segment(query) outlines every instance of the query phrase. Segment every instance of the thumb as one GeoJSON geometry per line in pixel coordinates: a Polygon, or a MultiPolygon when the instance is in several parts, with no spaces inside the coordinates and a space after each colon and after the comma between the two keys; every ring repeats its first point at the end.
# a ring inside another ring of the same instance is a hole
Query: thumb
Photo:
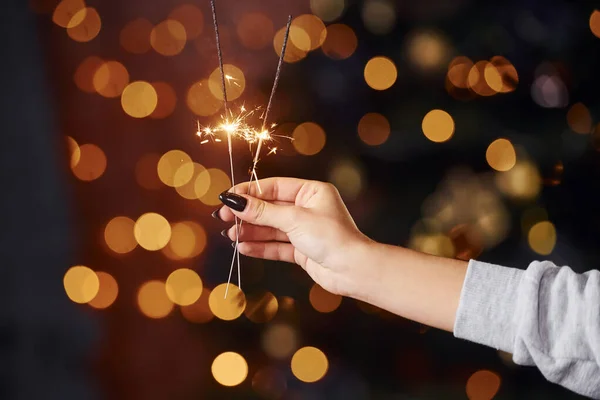
{"type": "Polygon", "coordinates": [[[276,205],[254,197],[246,195],[241,195],[226,191],[219,195],[219,198],[224,205],[230,208],[235,215],[242,220],[256,225],[273,227],[287,233],[292,229],[296,219],[295,217],[298,211],[296,206],[276,205]]]}

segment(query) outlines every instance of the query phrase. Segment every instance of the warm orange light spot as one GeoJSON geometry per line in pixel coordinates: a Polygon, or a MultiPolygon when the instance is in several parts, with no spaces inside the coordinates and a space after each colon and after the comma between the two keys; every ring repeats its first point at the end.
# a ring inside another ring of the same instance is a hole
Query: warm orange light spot
{"type": "Polygon", "coordinates": [[[194,200],[200,198],[196,190],[196,183],[201,174],[206,171],[206,168],[200,164],[192,162],[180,166],[176,171],[174,177],[174,185],[178,194],[184,198],[190,200],[194,200]]]}
{"type": "MultiPolygon", "coordinates": [[[[477,94],[481,96],[491,96],[498,93],[488,85],[485,78],[485,69],[491,64],[487,61],[478,61],[471,69],[467,77],[467,82],[470,89],[477,94]]],[[[495,68],[492,64],[490,68],[495,68]]]]}
{"type": "Polygon", "coordinates": [[[84,0],[62,0],[58,4],[54,10],[52,17],[52,21],[59,26],[64,27],[62,28],[75,27],[83,21],[83,17],[85,17],[85,13],[79,13],[79,11],[84,10],[86,6],[84,0]],[[77,19],[73,18],[78,15],[77,19]]]}
{"type": "Polygon", "coordinates": [[[74,79],[75,83],[79,89],[85,92],[90,93],[95,93],[96,91],[94,86],[93,79],[97,69],[105,63],[101,58],[94,56],[90,56],[83,60],[81,64],[78,67],[74,75],[74,79]]]}
{"type": "Polygon", "coordinates": [[[448,79],[455,87],[459,88],[464,89],[468,88],[468,76],[474,64],[469,58],[463,56],[459,56],[452,60],[449,65],[447,75],[448,79]]]}
{"type": "Polygon", "coordinates": [[[90,301],[97,295],[99,288],[99,280],[97,274],[89,268],[84,266],[73,266],[65,274],[63,280],[63,284],[67,295],[73,302],[82,304],[90,301]]]}
{"type": "Polygon", "coordinates": [[[360,120],[358,126],[358,133],[361,140],[368,145],[373,146],[381,145],[388,139],[391,129],[388,121],[383,115],[376,113],[366,113],[360,120]]]}
{"type": "Polygon", "coordinates": [[[103,151],[97,146],[93,144],[85,144],[80,147],[80,160],[72,169],[73,174],[79,179],[83,181],[91,181],[96,179],[103,175],[107,165],[106,157],[103,151]]]}
{"type": "Polygon", "coordinates": [[[169,15],[170,20],[178,21],[184,28],[188,40],[195,39],[202,33],[204,25],[204,17],[202,11],[197,7],[191,4],[182,4],[173,10],[169,15]]]}
{"type": "Polygon", "coordinates": [[[345,0],[310,0],[310,8],[313,13],[324,21],[329,22],[337,19],[341,16],[344,11],[346,4],[345,0]]]}
{"type": "Polygon", "coordinates": [[[227,284],[223,283],[214,288],[210,294],[209,299],[209,307],[213,314],[220,319],[229,321],[238,318],[243,312],[246,306],[246,299],[244,294],[235,284],[229,284],[229,288],[226,299],[225,295],[227,284]]]}
{"type": "Polygon", "coordinates": [[[231,187],[231,181],[228,174],[221,170],[214,168],[210,168],[200,173],[195,182],[195,192],[198,194],[202,192],[206,182],[210,182],[210,185],[207,191],[201,196],[199,196],[200,201],[205,204],[211,206],[222,204],[218,198],[219,194],[231,187]]]}
{"type": "Polygon", "coordinates": [[[312,306],[318,311],[322,313],[328,313],[333,311],[337,309],[340,305],[342,300],[341,296],[328,292],[319,285],[315,283],[312,287],[309,293],[309,299],[312,306]]]}
{"type": "Polygon", "coordinates": [[[236,386],[242,383],[246,379],[248,372],[248,366],[245,359],[237,353],[231,352],[225,352],[216,357],[212,364],[211,369],[214,379],[223,386],[236,386]]]}
{"type": "Polygon", "coordinates": [[[468,380],[466,386],[466,393],[469,400],[489,400],[493,399],[499,390],[501,381],[499,376],[494,372],[486,370],[481,370],[474,373],[468,380]]]}
{"type": "MultiPolygon", "coordinates": [[[[501,56],[495,56],[490,60],[491,64],[495,67],[499,74],[502,82],[500,92],[504,93],[508,93],[514,91],[517,86],[519,81],[518,74],[514,66],[505,58],[501,56]]],[[[486,81],[488,79],[486,76],[486,81]]],[[[490,85],[490,82],[487,83],[490,85]]],[[[487,72],[487,66],[486,69],[487,72]]]]}
{"type": "Polygon", "coordinates": [[[590,16],[589,24],[591,32],[597,37],[600,38],[600,11],[598,10],[594,10],[590,16]]]}
{"type": "Polygon", "coordinates": [[[153,251],[159,250],[166,246],[171,237],[171,227],[166,218],[159,214],[151,212],[139,217],[134,226],[134,236],[139,245],[146,250],[153,251]]]}
{"type": "Polygon", "coordinates": [[[208,300],[211,292],[208,288],[203,288],[202,293],[200,297],[197,301],[192,304],[181,307],[181,311],[184,318],[191,322],[196,323],[204,323],[208,322],[214,318],[214,316],[209,307],[208,300]]]}
{"type": "Polygon", "coordinates": [[[363,187],[364,178],[360,166],[350,160],[344,160],[335,163],[330,170],[329,175],[329,181],[336,186],[344,200],[349,200],[356,199],[363,187]]]}
{"type": "Polygon", "coordinates": [[[150,40],[150,36],[153,26],[151,22],[144,18],[137,18],[127,23],[121,31],[119,37],[121,46],[127,51],[134,54],[143,54],[149,51],[151,47],[150,40]]]}
{"type": "Polygon", "coordinates": [[[126,68],[120,62],[114,61],[107,61],[97,68],[93,77],[93,85],[96,91],[101,95],[105,97],[112,98],[120,96],[126,86],[129,82],[129,74],[126,68]]]}
{"type": "Polygon", "coordinates": [[[497,139],[488,146],[486,153],[486,159],[490,167],[498,171],[507,171],[514,167],[516,163],[516,152],[511,142],[506,139],[497,139]]]}
{"type": "Polygon", "coordinates": [[[66,29],[68,34],[73,40],[79,42],[88,42],[95,38],[99,34],[101,27],[101,20],[99,15],[95,8],[88,7],[78,11],[72,18],[76,21],[81,19],[81,22],[75,26],[66,29]],[[81,14],[82,12],[84,16],[82,19],[81,14]]]}
{"type": "Polygon", "coordinates": [[[156,92],[157,94],[157,103],[156,107],[149,117],[155,119],[162,119],[167,117],[171,115],[175,109],[177,102],[176,93],[172,86],[165,82],[152,82],[151,84],[156,92]]]}
{"type": "Polygon", "coordinates": [[[501,191],[502,192],[509,197],[521,200],[533,199],[539,194],[541,187],[541,178],[536,165],[529,161],[521,161],[516,163],[516,165],[508,171],[500,173],[496,175],[496,184],[501,191]]]}
{"type": "Polygon", "coordinates": [[[587,134],[591,132],[592,128],[592,119],[589,111],[587,107],[582,103],[575,103],[569,110],[567,114],[567,120],[568,124],[572,131],[582,134],[587,134]]]}
{"type": "Polygon", "coordinates": [[[180,186],[188,182],[192,178],[194,171],[194,165],[189,155],[181,150],[170,150],[161,156],[156,166],[159,179],[166,185],[172,187],[180,186]],[[176,179],[176,172],[177,174],[177,182],[176,179]]]}
{"type": "Polygon", "coordinates": [[[88,304],[93,307],[97,309],[103,309],[107,308],[114,303],[118,295],[118,285],[116,281],[113,276],[105,272],[99,271],[101,272],[96,272],[99,282],[99,289],[96,295],[88,304]]]}
{"type": "Polygon", "coordinates": [[[104,238],[107,245],[113,252],[120,254],[124,254],[132,251],[138,245],[134,236],[134,226],[135,222],[130,218],[122,216],[118,216],[110,220],[107,224],[104,231],[104,238]]]}
{"type": "Polygon", "coordinates": [[[239,40],[245,47],[254,50],[259,50],[267,47],[274,36],[274,28],[272,20],[264,14],[259,12],[251,12],[243,15],[238,24],[236,29],[239,40]]]}
{"type": "Polygon", "coordinates": [[[172,301],[168,297],[166,291],[164,282],[156,280],[151,280],[141,285],[137,294],[137,301],[141,312],[148,317],[155,319],[163,318],[170,314],[174,306],[172,301]]]}
{"type": "Polygon", "coordinates": [[[173,224],[171,238],[168,244],[163,250],[166,256],[174,260],[178,260],[195,257],[202,253],[206,245],[207,241],[206,233],[203,227],[196,223],[191,221],[185,221],[173,224]]]}
{"type": "Polygon", "coordinates": [[[209,116],[215,114],[222,106],[223,102],[214,96],[211,91],[208,80],[205,79],[193,84],[189,89],[186,97],[188,108],[194,113],[199,116],[209,116]]]}
{"type": "Polygon", "coordinates": [[[77,165],[79,161],[81,156],[81,152],[80,148],[78,144],[72,137],[68,136],[66,136],[67,143],[69,156],[69,164],[71,168],[73,168],[77,165]]]}
{"type": "Polygon", "coordinates": [[[551,254],[555,246],[557,238],[556,230],[553,224],[549,221],[541,221],[532,226],[528,233],[528,243],[532,250],[541,255],[547,256],[547,255],[551,254]]]}
{"type": "Polygon", "coordinates": [[[137,183],[142,187],[149,190],[155,190],[160,189],[162,185],[157,172],[157,166],[160,159],[160,155],[153,153],[149,153],[142,156],[137,162],[135,168],[135,174],[137,183]]]}
{"type": "Polygon", "coordinates": [[[378,56],[379,57],[374,57],[367,62],[364,71],[364,77],[367,84],[372,88],[376,90],[385,90],[391,87],[395,82],[397,78],[397,70],[395,64],[389,58],[378,56]]]}
{"type": "Polygon", "coordinates": [[[437,32],[433,31],[421,31],[412,34],[408,42],[408,53],[410,61],[416,66],[423,70],[428,71],[436,70],[443,66],[447,61],[449,53],[449,46],[445,38],[437,32]]]}
{"type": "Polygon", "coordinates": [[[356,35],[350,27],[344,24],[334,24],[327,27],[327,31],[326,38],[322,45],[323,52],[329,57],[333,59],[340,60],[348,58],[355,52],[358,43],[356,35]]]}
{"type": "Polygon", "coordinates": [[[185,27],[179,22],[175,20],[169,19],[160,23],[153,28],[150,35],[150,42],[153,49],[158,53],[164,56],[173,56],[179,54],[185,46],[187,38],[185,27]]]}
{"type": "Polygon", "coordinates": [[[423,119],[422,124],[422,129],[425,136],[430,140],[434,142],[444,142],[450,139],[454,133],[455,125],[451,116],[445,111],[436,109],[427,113],[423,119]]]}
{"type": "Polygon", "coordinates": [[[304,382],[311,383],[320,380],[327,372],[329,364],[326,356],[322,351],[314,347],[307,346],[300,349],[293,355],[291,362],[291,368],[295,377],[304,382]]]}
{"type": "Polygon", "coordinates": [[[292,23],[292,27],[290,30],[290,40],[299,48],[306,51],[311,51],[320,47],[326,39],[327,31],[323,22],[317,16],[310,14],[303,14],[293,19],[292,23]],[[301,28],[299,29],[292,29],[294,28],[301,28]],[[306,39],[308,36],[308,42],[306,39]]]}
{"type": "Polygon", "coordinates": [[[129,84],[123,91],[121,97],[121,104],[125,113],[134,118],[142,118],[150,116],[156,108],[158,101],[157,93],[154,88],[150,83],[142,81],[136,81],[129,84]]]}
{"type": "MultiPolygon", "coordinates": [[[[234,100],[241,96],[244,91],[246,84],[245,77],[241,69],[231,64],[225,64],[223,67],[225,75],[225,82],[228,101],[234,100]]],[[[223,101],[222,80],[219,68],[215,68],[211,74],[208,81],[210,91],[215,98],[220,101],[223,101]]]]}
{"type": "MultiPolygon", "coordinates": [[[[276,323],[274,324],[270,324],[263,334],[262,341],[262,346],[265,353],[274,358],[281,359],[289,357],[293,351],[298,347],[298,336],[296,331],[290,326],[286,324],[276,323]]],[[[288,303],[282,299],[281,304],[282,311],[288,303]]]]}
{"type": "Polygon", "coordinates": [[[260,293],[256,293],[248,296],[247,301],[247,305],[244,313],[247,318],[253,322],[258,323],[264,323],[269,321],[274,317],[278,310],[278,302],[275,296],[269,292],[264,292],[260,293]]]}
{"type": "Polygon", "coordinates": [[[195,271],[186,268],[182,268],[174,271],[169,275],[165,283],[167,296],[174,303],[181,306],[191,305],[199,299],[202,292],[203,286],[201,279],[195,271]]]}
{"type": "MultiPolygon", "coordinates": [[[[299,61],[306,57],[307,51],[296,46],[292,40],[288,40],[286,50],[284,56],[284,61],[290,63],[294,63],[299,61]]],[[[277,31],[273,40],[273,45],[278,58],[281,54],[281,52],[286,28],[284,27],[277,31]]],[[[307,43],[311,40],[308,34],[298,27],[293,27],[297,41],[307,43]]],[[[291,37],[292,28],[290,30],[290,35],[291,37]]]]}
{"type": "Polygon", "coordinates": [[[503,89],[503,81],[499,71],[492,63],[488,63],[485,67],[484,72],[484,78],[486,83],[493,91],[497,92],[501,92],[503,89]]]}
{"type": "Polygon", "coordinates": [[[314,155],[320,152],[325,145],[326,137],[324,130],[318,125],[312,122],[305,122],[296,127],[293,132],[293,144],[297,152],[304,155],[314,155]]]}

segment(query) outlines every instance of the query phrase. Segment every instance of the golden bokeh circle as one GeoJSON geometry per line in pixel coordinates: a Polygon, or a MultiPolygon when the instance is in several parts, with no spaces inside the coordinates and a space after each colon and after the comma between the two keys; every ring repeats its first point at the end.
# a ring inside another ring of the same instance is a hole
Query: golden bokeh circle
{"type": "Polygon", "coordinates": [[[113,276],[106,272],[100,271],[96,272],[99,282],[99,289],[96,295],[88,304],[94,308],[99,309],[105,309],[112,305],[116,299],[118,295],[118,286],[117,282],[113,276]]]}
{"type": "Polygon", "coordinates": [[[422,130],[425,136],[430,140],[438,143],[447,141],[453,136],[455,129],[454,119],[446,111],[435,109],[427,113],[423,119],[422,124],[422,130]]]}
{"type": "Polygon", "coordinates": [[[97,68],[93,76],[93,85],[96,92],[104,97],[113,98],[120,96],[129,82],[129,74],[124,65],[117,61],[106,61],[97,68]]]}
{"type": "Polygon", "coordinates": [[[253,322],[258,323],[265,323],[274,318],[278,310],[278,302],[276,297],[271,292],[264,292],[260,293],[256,293],[248,296],[247,303],[244,313],[247,318],[253,322]]]}
{"type": "Polygon", "coordinates": [[[413,64],[423,70],[428,71],[436,70],[443,66],[447,62],[449,51],[449,47],[444,37],[437,32],[428,30],[417,32],[412,34],[408,42],[408,54],[409,58],[413,64]]]}
{"type": "Polygon", "coordinates": [[[90,268],[83,266],[73,266],[67,270],[63,278],[63,285],[67,295],[73,302],[81,304],[90,302],[98,293],[100,283],[97,274],[90,268]]]}
{"type": "Polygon", "coordinates": [[[176,93],[172,86],[165,82],[152,82],[151,84],[156,92],[157,96],[157,104],[153,112],[149,116],[150,118],[157,119],[162,119],[167,117],[171,115],[175,109],[177,104],[177,100],[176,93]]]}
{"type": "MultiPolygon", "coordinates": [[[[305,58],[308,53],[307,51],[297,47],[291,40],[289,40],[284,55],[284,61],[290,63],[295,63],[305,58]]],[[[273,39],[273,47],[278,57],[280,56],[285,35],[286,28],[281,28],[276,33],[273,39]]],[[[303,33],[301,28],[297,27],[293,27],[296,40],[305,43],[311,39],[306,32],[303,33]]],[[[290,36],[292,31],[290,27],[290,36]]]]}
{"type": "Polygon", "coordinates": [[[596,9],[597,10],[594,10],[590,16],[589,22],[589,26],[591,31],[596,37],[600,38],[600,11],[596,9]]]}
{"type": "Polygon", "coordinates": [[[88,42],[95,38],[99,33],[101,29],[101,20],[99,15],[95,8],[87,7],[80,10],[74,15],[72,19],[80,22],[73,26],[67,28],[67,35],[77,42],[88,42]]]}
{"type": "Polygon", "coordinates": [[[511,62],[504,57],[500,56],[495,56],[490,59],[491,64],[495,67],[499,74],[501,78],[502,82],[501,93],[507,93],[511,92],[515,90],[517,86],[519,81],[518,74],[515,67],[513,66],[511,62]]]}
{"type": "Polygon", "coordinates": [[[156,91],[150,83],[143,81],[136,81],[129,84],[123,91],[121,97],[121,105],[126,114],[135,118],[144,118],[150,116],[154,111],[158,103],[158,99],[156,91]]]}
{"type": "Polygon", "coordinates": [[[156,280],[151,280],[141,285],[137,293],[137,302],[141,312],[146,316],[150,318],[157,319],[163,318],[170,314],[174,306],[173,302],[168,297],[166,291],[164,282],[156,280]]]}
{"type": "Polygon", "coordinates": [[[591,115],[587,107],[582,103],[578,102],[578,103],[573,104],[567,113],[567,121],[569,126],[572,131],[581,134],[587,134],[592,131],[593,123],[591,115]]]}
{"type": "Polygon", "coordinates": [[[314,309],[322,313],[329,313],[335,311],[340,305],[342,301],[342,296],[328,292],[319,285],[315,283],[312,287],[309,293],[309,300],[314,309]]]}
{"type": "Polygon", "coordinates": [[[205,182],[210,182],[210,186],[206,192],[198,199],[206,205],[213,206],[220,205],[222,204],[219,198],[219,194],[232,187],[229,175],[217,168],[210,168],[201,172],[195,182],[195,190],[198,195],[201,192],[205,182]]]}
{"type": "Polygon", "coordinates": [[[191,85],[187,92],[186,101],[188,108],[195,114],[199,116],[209,116],[215,114],[223,106],[223,102],[215,97],[209,87],[209,81],[205,79],[191,85]]]}
{"type": "Polygon", "coordinates": [[[160,180],[162,182],[166,185],[172,187],[176,187],[175,176],[179,170],[178,182],[186,183],[185,181],[186,175],[188,180],[192,178],[194,172],[192,160],[188,154],[180,150],[170,150],[161,156],[157,164],[157,173],[160,180]],[[185,166],[190,166],[181,171],[180,169],[185,166]]]}
{"type": "Polygon", "coordinates": [[[390,125],[386,117],[377,113],[366,113],[360,120],[358,126],[358,134],[361,140],[366,144],[372,146],[377,146],[386,142],[390,134],[391,130],[390,125]]]}
{"type": "Polygon", "coordinates": [[[500,376],[493,372],[488,370],[480,370],[471,375],[468,380],[466,386],[466,393],[469,400],[490,400],[494,398],[500,387],[501,381],[500,376]]]}
{"type": "MultiPolygon", "coordinates": [[[[272,324],[263,332],[262,343],[263,350],[271,357],[278,359],[288,358],[297,347],[298,343],[298,336],[295,330],[290,325],[279,323],[272,324]]],[[[282,300],[281,304],[282,310],[284,307],[284,303],[282,300]]]]}
{"type": "Polygon", "coordinates": [[[529,245],[533,251],[541,255],[547,256],[547,255],[551,254],[556,244],[557,237],[554,225],[549,221],[541,221],[531,227],[528,233],[528,241],[529,245]]]}
{"type": "MultiPolygon", "coordinates": [[[[231,64],[224,64],[223,68],[225,76],[225,82],[227,97],[228,101],[233,101],[240,97],[244,91],[246,84],[245,77],[241,69],[231,64]]],[[[223,102],[222,80],[220,70],[217,66],[209,76],[208,83],[209,88],[213,96],[218,100],[223,102]]]]}
{"type": "Polygon", "coordinates": [[[134,235],[139,245],[143,248],[150,251],[156,251],[161,249],[167,245],[171,237],[171,227],[166,218],[159,214],[152,212],[143,214],[139,217],[134,226],[134,235]]]}
{"type": "Polygon", "coordinates": [[[327,371],[329,365],[326,355],[320,350],[311,346],[307,346],[296,351],[291,360],[291,368],[295,377],[304,382],[310,383],[315,382],[323,378],[327,371]]]}
{"type": "Polygon", "coordinates": [[[95,93],[96,91],[93,83],[93,79],[96,71],[105,61],[96,56],[89,56],[81,62],[76,71],[74,75],[74,81],[77,87],[81,90],[88,93],[95,93]]]}
{"type": "Polygon", "coordinates": [[[326,136],[324,131],[318,124],[311,122],[305,122],[295,127],[292,135],[294,147],[298,153],[309,156],[319,153],[325,145],[326,141],[326,136]]]}
{"type": "Polygon", "coordinates": [[[107,224],[104,230],[104,238],[109,249],[116,253],[121,254],[129,253],[136,248],[137,244],[134,234],[134,228],[135,222],[130,218],[123,216],[117,216],[110,220],[107,224]]]}
{"type": "Polygon", "coordinates": [[[191,40],[197,38],[202,33],[204,26],[204,17],[202,12],[199,8],[192,4],[182,4],[173,10],[169,15],[169,20],[178,21],[185,29],[187,40],[191,40]]]}
{"type": "Polygon", "coordinates": [[[341,60],[349,58],[356,50],[358,43],[357,37],[353,30],[347,25],[341,24],[328,25],[326,38],[322,45],[322,50],[325,55],[332,59],[341,60]]]}
{"type": "Polygon", "coordinates": [[[448,68],[447,77],[451,84],[456,87],[462,89],[468,88],[468,77],[470,72],[473,67],[473,62],[469,58],[462,56],[458,56],[451,61],[448,68]]]}
{"type": "Polygon", "coordinates": [[[104,152],[97,146],[93,144],[85,144],[80,147],[80,159],[78,163],[71,168],[74,175],[79,179],[83,181],[92,181],[102,176],[106,170],[107,162],[104,152]]]}
{"type": "Polygon", "coordinates": [[[174,181],[177,193],[182,197],[189,200],[199,199],[198,193],[196,190],[196,184],[201,175],[207,170],[200,164],[194,162],[194,163],[185,164],[178,168],[174,176],[174,181]]]}
{"type": "Polygon", "coordinates": [[[168,277],[165,284],[167,296],[174,303],[181,306],[191,305],[197,301],[202,293],[203,285],[201,279],[195,271],[185,268],[174,270],[168,277]]]}
{"type": "Polygon", "coordinates": [[[365,66],[364,71],[364,78],[369,87],[376,90],[385,90],[391,87],[396,82],[397,76],[397,70],[393,61],[386,57],[378,56],[370,59],[365,66]]]}
{"type": "Polygon", "coordinates": [[[52,15],[52,21],[57,25],[63,28],[72,28],[80,24],[85,17],[85,12],[81,13],[79,11],[85,10],[86,6],[84,0],[61,0],[56,6],[52,15]]]}
{"type": "Polygon", "coordinates": [[[69,164],[70,168],[74,168],[79,162],[81,157],[81,151],[79,146],[77,142],[72,137],[68,136],[66,136],[67,143],[69,156],[69,164]]]}
{"type": "Polygon", "coordinates": [[[293,19],[290,31],[290,41],[292,41],[296,47],[305,51],[312,51],[320,47],[326,39],[327,34],[327,30],[322,20],[314,14],[303,14],[293,19]]]}
{"type": "Polygon", "coordinates": [[[500,173],[496,175],[496,184],[502,193],[512,198],[520,200],[528,200],[537,197],[541,189],[541,178],[536,165],[529,161],[518,161],[515,166],[508,171],[500,173]]]}
{"type": "Polygon", "coordinates": [[[510,141],[506,139],[500,138],[491,143],[486,150],[486,159],[491,168],[497,171],[505,172],[514,167],[516,163],[516,153],[514,147],[510,141]]]}
{"type": "Polygon", "coordinates": [[[190,221],[185,221],[172,224],[172,230],[171,239],[163,251],[168,258],[175,260],[181,260],[195,257],[202,253],[207,244],[207,236],[203,227],[197,223],[190,221]]]}
{"type": "Polygon", "coordinates": [[[246,299],[244,293],[235,284],[229,284],[229,288],[227,293],[227,297],[224,296],[227,288],[227,283],[223,283],[213,289],[210,294],[208,303],[211,311],[217,318],[228,321],[236,319],[244,312],[246,305],[246,299]]]}
{"type": "Polygon", "coordinates": [[[329,22],[333,21],[337,19],[343,14],[346,4],[345,0],[310,0],[310,6],[312,13],[319,17],[323,21],[329,22]]]}
{"type": "MultiPolygon", "coordinates": [[[[492,95],[499,93],[487,84],[486,77],[485,71],[490,68],[497,69],[494,65],[487,61],[477,61],[471,68],[467,76],[467,83],[469,88],[475,93],[481,96],[492,96],[492,95]]],[[[496,70],[494,74],[498,74],[496,70]]]]}
{"type": "Polygon", "coordinates": [[[246,361],[240,354],[233,352],[224,352],[215,358],[211,366],[211,371],[214,378],[221,385],[230,387],[239,385],[246,379],[248,372],[248,366],[246,361]]]}
{"type": "Polygon", "coordinates": [[[150,43],[153,49],[158,53],[164,56],[173,56],[179,54],[184,49],[187,39],[186,29],[180,22],[172,19],[168,19],[153,27],[150,36],[150,43]]]}

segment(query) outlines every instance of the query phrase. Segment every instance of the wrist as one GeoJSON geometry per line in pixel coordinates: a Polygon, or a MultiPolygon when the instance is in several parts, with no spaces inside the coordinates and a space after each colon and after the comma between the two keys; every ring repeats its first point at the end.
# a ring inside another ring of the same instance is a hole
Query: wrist
{"type": "Polygon", "coordinates": [[[354,298],[361,301],[370,302],[374,295],[377,285],[383,278],[382,254],[386,252],[388,246],[374,241],[365,237],[366,239],[354,245],[349,255],[347,291],[346,296],[354,298]]]}

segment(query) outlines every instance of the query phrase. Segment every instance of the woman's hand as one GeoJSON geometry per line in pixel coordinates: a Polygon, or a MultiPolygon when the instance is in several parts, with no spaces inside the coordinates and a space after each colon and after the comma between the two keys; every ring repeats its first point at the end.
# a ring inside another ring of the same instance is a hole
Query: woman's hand
{"type": "MultiPolygon", "coordinates": [[[[243,221],[239,234],[239,250],[241,254],[253,257],[296,263],[306,270],[313,280],[332,293],[353,296],[366,264],[361,262],[371,241],[359,231],[335,187],[327,183],[289,178],[269,178],[258,181],[262,192],[260,193],[253,182],[248,193],[248,183],[242,183],[221,194],[220,199],[226,206],[217,211],[218,217],[224,221],[234,221],[234,214],[243,221]]],[[[236,227],[232,226],[225,233],[232,240],[236,240],[236,227]]]]}

